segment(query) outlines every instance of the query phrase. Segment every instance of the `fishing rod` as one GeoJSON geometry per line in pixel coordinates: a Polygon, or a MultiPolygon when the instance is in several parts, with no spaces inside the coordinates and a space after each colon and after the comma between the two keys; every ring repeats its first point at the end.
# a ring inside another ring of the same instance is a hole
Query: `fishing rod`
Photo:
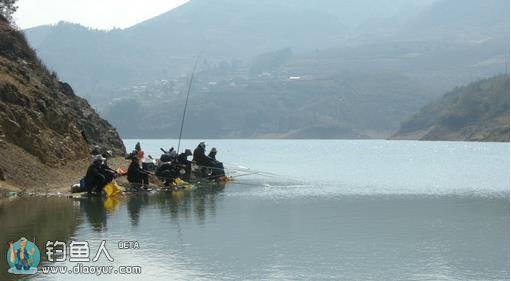
{"type": "Polygon", "coordinates": [[[187,110],[187,107],[192,86],[195,73],[198,63],[200,56],[201,55],[198,55],[195,61],[192,73],[190,78],[189,83],[188,89],[186,97],[185,105],[182,117],[180,130],[179,137],[177,152],[179,155],[181,141],[185,118],[187,110]]]}

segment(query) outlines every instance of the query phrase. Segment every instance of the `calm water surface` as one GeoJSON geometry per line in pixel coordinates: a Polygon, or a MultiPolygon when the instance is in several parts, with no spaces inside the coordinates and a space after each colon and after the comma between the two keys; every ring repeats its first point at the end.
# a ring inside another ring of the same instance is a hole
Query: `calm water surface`
{"type": "MultiPolygon", "coordinates": [[[[106,202],[96,199],[71,199],[61,198],[0,200],[0,251],[7,252],[7,241],[25,236],[31,240],[35,238],[44,258],[44,244],[46,240],[88,240],[94,256],[101,240],[106,240],[108,249],[114,260],[112,264],[103,256],[98,262],[87,265],[142,266],[142,275],[119,275],[101,276],[105,280],[158,279],[175,280],[509,280],[509,144],[481,143],[384,141],[314,141],[210,140],[207,147],[215,146],[219,150],[218,158],[234,171],[244,170],[271,172],[237,177],[235,182],[222,187],[199,187],[186,192],[129,194],[119,201],[106,202]],[[141,249],[118,249],[117,243],[124,240],[139,241],[141,249]]],[[[175,140],[141,140],[142,146],[147,154],[159,156],[159,147],[178,146],[175,140]]],[[[40,273],[30,279],[43,280],[95,279],[93,275],[45,275],[40,273]]],[[[7,264],[0,261],[0,280],[14,278],[7,274],[7,264]]],[[[181,147],[194,148],[199,141],[185,141],[181,147]]],[[[125,140],[128,149],[134,148],[135,140],[125,140]]],[[[76,263],[65,262],[57,265],[73,267],[76,263]]]]}

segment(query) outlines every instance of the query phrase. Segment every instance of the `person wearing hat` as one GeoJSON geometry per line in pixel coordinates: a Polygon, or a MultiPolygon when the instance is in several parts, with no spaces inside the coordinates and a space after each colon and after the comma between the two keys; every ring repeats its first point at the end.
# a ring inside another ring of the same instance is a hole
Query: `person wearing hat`
{"type": "Polygon", "coordinates": [[[93,157],[93,160],[89,167],[88,167],[86,175],[84,179],[87,190],[90,195],[93,191],[99,193],[103,190],[102,189],[106,184],[106,180],[104,175],[101,171],[101,166],[102,168],[103,163],[106,159],[101,155],[97,155],[93,157]]]}
{"type": "Polygon", "coordinates": [[[185,166],[185,172],[184,177],[185,179],[189,179],[191,170],[191,166],[192,162],[188,160],[188,157],[193,155],[190,149],[186,149],[184,153],[179,154],[178,159],[177,157],[178,164],[185,166]]]}
{"type": "Polygon", "coordinates": [[[117,178],[117,172],[109,167],[107,162],[109,158],[113,157],[113,154],[111,150],[107,150],[106,152],[102,154],[102,157],[106,160],[104,160],[100,169],[102,174],[105,176],[105,180],[107,184],[111,182],[116,176],[117,178]]]}
{"type": "Polygon", "coordinates": [[[190,149],[185,149],[185,151],[183,153],[179,154],[178,158],[177,158],[179,163],[181,164],[185,164],[190,163],[192,162],[187,159],[189,157],[187,156],[192,156],[192,153],[190,149]]]}
{"type": "Polygon", "coordinates": [[[193,155],[193,162],[197,162],[195,163],[200,166],[204,166],[208,167],[212,162],[212,159],[208,157],[205,153],[206,146],[205,142],[200,142],[196,149],[194,150],[193,155]]]}
{"type": "Polygon", "coordinates": [[[193,157],[192,162],[193,162],[200,167],[197,171],[198,175],[196,175],[200,178],[208,177],[210,173],[211,168],[213,165],[213,160],[205,154],[206,145],[205,142],[200,142],[193,152],[193,157]]]}
{"type": "Polygon", "coordinates": [[[216,160],[217,150],[215,147],[213,147],[208,155],[208,157],[212,159],[212,164],[211,166],[215,168],[212,174],[212,177],[216,179],[216,178],[223,177],[225,176],[225,172],[224,168],[223,163],[216,160]]]}
{"type": "Polygon", "coordinates": [[[131,159],[132,161],[129,167],[128,168],[127,176],[128,182],[129,182],[138,189],[140,187],[148,188],[149,181],[148,178],[148,172],[141,168],[139,160],[136,156],[131,159]]]}
{"type": "Polygon", "coordinates": [[[130,158],[131,158],[131,154],[135,155],[139,160],[142,160],[144,157],[144,151],[142,150],[140,142],[137,142],[135,146],[135,150],[130,154],[130,158]]]}
{"type": "Polygon", "coordinates": [[[216,161],[216,158],[217,150],[214,146],[210,151],[208,155],[208,157],[210,157],[212,159],[216,161]]]}

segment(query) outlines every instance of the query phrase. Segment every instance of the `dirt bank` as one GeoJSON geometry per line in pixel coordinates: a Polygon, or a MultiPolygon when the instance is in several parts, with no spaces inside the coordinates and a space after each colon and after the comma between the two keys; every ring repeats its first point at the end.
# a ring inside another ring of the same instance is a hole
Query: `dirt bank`
{"type": "MultiPolygon", "coordinates": [[[[0,155],[3,157],[0,160],[0,168],[3,172],[4,180],[0,180],[0,194],[9,191],[35,193],[64,192],[69,192],[72,184],[78,183],[80,178],[84,176],[89,164],[88,160],[81,160],[71,161],[59,167],[50,167],[42,163],[38,158],[27,153],[22,149],[15,145],[8,143],[4,143],[0,148],[0,155]]],[[[121,167],[127,168],[129,164],[123,157],[109,159],[109,165],[115,169],[121,167]]],[[[120,178],[120,182],[126,181],[120,178]]]]}

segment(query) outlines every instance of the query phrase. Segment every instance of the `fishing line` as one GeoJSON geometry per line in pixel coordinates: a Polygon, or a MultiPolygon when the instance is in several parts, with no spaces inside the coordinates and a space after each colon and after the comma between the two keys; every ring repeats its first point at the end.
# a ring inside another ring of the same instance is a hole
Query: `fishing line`
{"type": "Polygon", "coordinates": [[[248,186],[265,187],[270,186],[271,188],[271,185],[260,183],[256,183],[242,182],[236,181],[231,183],[233,185],[241,185],[248,186]]]}
{"type": "Polygon", "coordinates": [[[230,176],[233,178],[237,178],[246,176],[257,175],[261,175],[257,173],[245,173],[247,174],[236,175],[230,176]]]}
{"type": "Polygon", "coordinates": [[[209,166],[197,165],[197,167],[202,168],[204,168],[214,170],[227,170],[228,173],[232,174],[239,173],[243,173],[240,175],[234,175],[231,177],[236,177],[252,175],[257,175],[265,177],[286,179],[286,177],[280,175],[267,172],[260,171],[248,169],[249,168],[243,169],[239,169],[227,168],[221,169],[223,168],[209,166]]]}

